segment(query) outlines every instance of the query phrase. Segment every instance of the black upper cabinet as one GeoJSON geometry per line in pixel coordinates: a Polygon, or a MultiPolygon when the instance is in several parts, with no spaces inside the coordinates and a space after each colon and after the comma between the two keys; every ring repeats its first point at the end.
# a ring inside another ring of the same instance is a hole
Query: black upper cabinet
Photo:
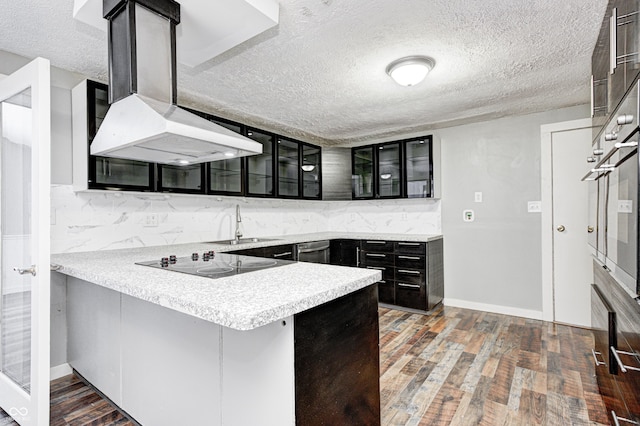
{"type": "Polygon", "coordinates": [[[406,194],[407,198],[428,198],[433,197],[434,192],[433,171],[433,148],[430,137],[426,137],[405,141],[405,149],[404,164],[406,180],[406,194]]]}
{"type": "Polygon", "coordinates": [[[286,138],[280,137],[277,143],[277,197],[282,198],[294,198],[317,199],[321,199],[321,151],[319,147],[302,142],[286,138]]]}
{"type": "Polygon", "coordinates": [[[300,152],[301,148],[299,142],[283,138],[279,138],[277,143],[278,173],[277,177],[278,187],[278,196],[284,198],[298,198],[300,195],[300,176],[301,172],[300,163],[300,152]]]}
{"type": "Polygon", "coordinates": [[[176,166],[161,164],[157,164],[158,180],[158,191],[163,192],[190,193],[205,193],[205,164],[199,164],[180,166],[176,166]]]}
{"type": "Polygon", "coordinates": [[[354,148],[352,150],[352,195],[354,199],[391,198],[428,198],[434,196],[433,159],[433,145],[431,136],[424,137],[354,148]]]}
{"type": "Polygon", "coordinates": [[[248,128],[246,136],[262,144],[263,149],[261,154],[254,155],[246,157],[246,178],[247,182],[246,195],[253,196],[271,197],[275,196],[274,185],[275,181],[274,166],[275,163],[274,158],[275,153],[274,146],[275,136],[271,134],[254,129],[248,128]]]}
{"type": "Polygon", "coordinates": [[[352,149],[352,197],[355,199],[359,199],[374,198],[375,194],[374,175],[374,146],[356,147],[352,149]]]}
{"type": "Polygon", "coordinates": [[[402,148],[400,143],[395,142],[377,145],[376,149],[377,157],[377,170],[376,174],[377,182],[377,198],[398,198],[403,196],[402,173],[401,160],[402,156],[401,151],[402,148]]]}
{"type": "MultiPolygon", "coordinates": [[[[209,193],[213,194],[228,195],[244,195],[245,169],[245,163],[244,158],[230,158],[221,160],[210,162],[208,168],[208,183],[209,193]]],[[[240,134],[244,134],[243,126],[237,123],[232,122],[208,116],[206,116],[207,119],[230,130],[240,134]]]]}
{"type": "Polygon", "coordinates": [[[302,198],[311,199],[320,199],[322,196],[322,186],[321,153],[320,147],[304,143],[301,143],[302,150],[300,166],[302,178],[301,177],[302,187],[302,198]]]}
{"type": "MultiPolygon", "coordinates": [[[[110,189],[140,191],[155,191],[155,172],[154,164],[137,161],[89,155],[88,184],[88,189],[110,189]]],[[[108,95],[108,86],[94,81],[87,81],[87,132],[89,149],[109,108],[108,95]]]]}
{"type": "MultiPolygon", "coordinates": [[[[182,166],[159,164],[105,157],[89,156],[87,171],[88,188],[139,191],[149,191],[240,196],[321,199],[321,147],[283,137],[189,108],[183,108],[193,113],[228,129],[261,143],[263,148],[262,154],[238,158],[230,158],[207,163],[182,166]]],[[[86,80],[87,100],[87,126],[86,131],[89,147],[109,107],[107,85],[86,80]]]]}

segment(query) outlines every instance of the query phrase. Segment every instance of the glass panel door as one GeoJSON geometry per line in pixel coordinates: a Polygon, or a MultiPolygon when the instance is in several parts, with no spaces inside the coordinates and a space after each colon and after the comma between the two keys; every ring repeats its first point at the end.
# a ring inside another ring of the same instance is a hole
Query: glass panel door
{"type": "Polygon", "coordinates": [[[299,197],[299,176],[300,172],[299,155],[299,143],[285,139],[278,139],[278,196],[283,197],[299,197]]]}
{"type": "MultiPolygon", "coordinates": [[[[222,194],[230,194],[243,195],[242,170],[242,158],[231,158],[222,160],[214,161],[209,163],[209,189],[211,193],[222,194]]],[[[242,134],[242,128],[240,125],[226,122],[221,120],[211,119],[211,121],[237,133],[242,134]]]]}
{"type": "Polygon", "coordinates": [[[255,130],[248,129],[246,136],[264,145],[262,154],[254,155],[247,157],[247,176],[248,188],[247,195],[253,195],[274,196],[274,139],[272,135],[255,130]]]}
{"type": "Polygon", "coordinates": [[[405,142],[407,187],[407,198],[422,198],[431,197],[432,193],[432,167],[431,144],[428,138],[405,142]]]}
{"type": "Polygon", "coordinates": [[[0,82],[0,342],[0,406],[21,425],[48,425],[49,415],[49,336],[50,284],[49,280],[50,208],[50,80],[49,61],[37,59],[0,82]]]}
{"type": "Polygon", "coordinates": [[[302,147],[302,166],[301,164],[303,185],[302,190],[302,196],[305,198],[321,198],[321,151],[319,147],[303,144],[302,147]]]}
{"type": "Polygon", "coordinates": [[[352,183],[352,188],[353,198],[373,198],[374,194],[374,183],[373,176],[374,172],[373,151],[373,146],[366,146],[368,147],[354,148],[352,151],[352,162],[353,166],[352,183]]]}
{"type": "MultiPolygon", "coordinates": [[[[96,189],[111,188],[147,191],[153,190],[153,167],[151,163],[132,160],[94,156],[90,156],[90,169],[89,186],[96,189]]],[[[109,108],[108,95],[108,86],[94,81],[88,81],[87,88],[87,112],[89,119],[88,133],[89,145],[92,142],[109,108]]]]}
{"type": "Polygon", "coordinates": [[[187,193],[204,193],[204,164],[198,164],[179,166],[175,166],[160,164],[158,165],[159,177],[159,191],[187,193]]]}
{"type": "Polygon", "coordinates": [[[378,159],[378,197],[397,197],[401,196],[401,168],[400,143],[377,145],[378,159]]]}

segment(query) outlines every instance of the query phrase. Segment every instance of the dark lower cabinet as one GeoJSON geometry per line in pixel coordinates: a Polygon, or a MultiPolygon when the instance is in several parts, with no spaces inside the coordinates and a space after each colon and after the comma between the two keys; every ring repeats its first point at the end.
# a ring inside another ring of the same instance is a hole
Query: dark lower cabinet
{"type": "Polygon", "coordinates": [[[611,418],[612,424],[626,424],[634,422],[640,425],[640,305],[624,291],[607,270],[602,267],[598,262],[594,262],[594,273],[595,283],[592,287],[592,327],[594,338],[593,356],[599,389],[611,418]]]}
{"type": "Polygon", "coordinates": [[[334,265],[357,267],[360,266],[359,258],[360,254],[360,240],[342,239],[330,240],[330,263],[334,265]]]}
{"type": "Polygon", "coordinates": [[[379,283],[379,302],[424,311],[431,310],[442,301],[444,293],[443,258],[443,243],[441,238],[427,243],[423,242],[390,241],[376,240],[365,240],[361,242],[361,261],[362,267],[380,270],[382,274],[382,279],[379,283]]]}
{"type": "Polygon", "coordinates": [[[294,316],[295,398],[296,424],[305,426],[322,425],[380,425],[379,348],[378,303],[377,286],[373,285],[294,316]]]}

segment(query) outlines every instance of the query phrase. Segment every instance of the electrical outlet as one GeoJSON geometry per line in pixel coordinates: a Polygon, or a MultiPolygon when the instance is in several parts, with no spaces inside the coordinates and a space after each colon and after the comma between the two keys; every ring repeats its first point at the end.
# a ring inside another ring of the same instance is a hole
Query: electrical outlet
{"type": "Polygon", "coordinates": [[[407,221],[408,219],[407,214],[406,212],[402,212],[401,215],[401,220],[403,221],[407,221]]]}
{"type": "Polygon", "coordinates": [[[632,209],[633,205],[632,206],[633,201],[631,200],[618,200],[618,213],[632,213],[632,209]]]}
{"type": "Polygon", "coordinates": [[[468,209],[463,211],[463,221],[466,222],[473,222],[475,219],[475,215],[473,210],[468,209]]]}
{"type": "Polygon", "coordinates": [[[147,227],[156,227],[159,225],[159,221],[158,214],[156,213],[147,213],[144,220],[144,226],[147,227]]]}

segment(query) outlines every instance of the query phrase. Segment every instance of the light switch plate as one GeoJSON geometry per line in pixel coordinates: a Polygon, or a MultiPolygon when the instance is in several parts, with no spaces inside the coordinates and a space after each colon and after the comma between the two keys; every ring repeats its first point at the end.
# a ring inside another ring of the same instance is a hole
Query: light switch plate
{"type": "Polygon", "coordinates": [[[528,212],[531,213],[536,213],[541,212],[541,201],[529,201],[528,204],[528,212]]]}
{"type": "Polygon", "coordinates": [[[633,200],[618,200],[618,213],[632,213],[633,204],[633,200]]]}
{"type": "Polygon", "coordinates": [[[474,199],[476,203],[479,203],[483,201],[483,196],[482,192],[475,192],[475,197],[474,199]]]}

